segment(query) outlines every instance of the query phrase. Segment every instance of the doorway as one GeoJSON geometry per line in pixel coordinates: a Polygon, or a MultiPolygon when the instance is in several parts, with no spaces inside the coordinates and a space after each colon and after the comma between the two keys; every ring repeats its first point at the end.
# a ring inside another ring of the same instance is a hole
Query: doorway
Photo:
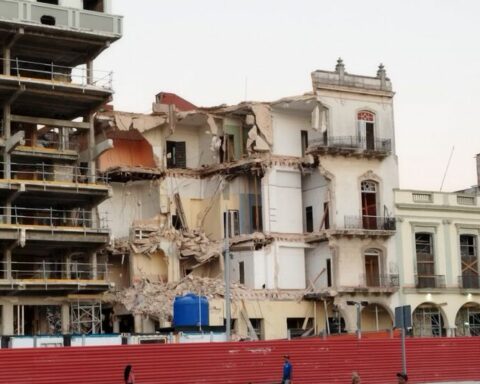
{"type": "Polygon", "coordinates": [[[361,189],[362,211],[362,223],[364,229],[378,229],[377,226],[377,183],[370,180],[361,182],[361,189]]]}
{"type": "Polygon", "coordinates": [[[366,283],[367,287],[380,287],[380,265],[378,252],[372,250],[372,252],[365,254],[365,261],[366,283]]]}

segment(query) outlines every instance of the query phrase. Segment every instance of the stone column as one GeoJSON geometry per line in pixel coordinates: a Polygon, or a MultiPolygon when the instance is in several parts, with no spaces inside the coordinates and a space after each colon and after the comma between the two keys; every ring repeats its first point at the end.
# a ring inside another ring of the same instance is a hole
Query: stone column
{"type": "Polygon", "coordinates": [[[14,305],[11,303],[6,303],[2,305],[2,335],[13,335],[14,333],[14,305]]]}
{"type": "Polygon", "coordinates": [[[62,330],[62,334],[69,334],[70,332],[70,307],[69,303],[63,303],[61,307],[61,318],[62,330]]]}

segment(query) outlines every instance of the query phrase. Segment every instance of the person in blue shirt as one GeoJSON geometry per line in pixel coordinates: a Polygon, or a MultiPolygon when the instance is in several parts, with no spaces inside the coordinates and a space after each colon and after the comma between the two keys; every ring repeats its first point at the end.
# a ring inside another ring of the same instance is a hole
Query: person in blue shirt
{"type": "Polygon", "coordinates": [[[291,384],[293,367],[290,361],[290,357],[289,355],[285,355],[284,358],[283,373],[282,380],[282,384],[291,384]]]}

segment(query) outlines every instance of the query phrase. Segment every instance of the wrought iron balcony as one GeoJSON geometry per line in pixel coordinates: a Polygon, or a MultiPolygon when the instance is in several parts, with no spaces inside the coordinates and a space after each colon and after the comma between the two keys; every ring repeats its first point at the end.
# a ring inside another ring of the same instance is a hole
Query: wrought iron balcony
{"type": "Polygon", "coordinates": [[[331,149],[332,151],[361,152],[374,152],[382,154],[387,154],[391,152],[391,140],[389,139],[360,137],[356,136],[329,136],[329,137],[310,140],[307,152],[311,152],[317,150],[326,150],[331,149]]]}
{"type": "Polygon", "coordinates": [[[480,277],[477,273],[477,275],[471,274],[473,275],[463,275],[458,277],[458,283],[460,288],[467,289],[480,289],[480,277]]]}
{"type": "Polygon", "coordinates": [[[396,231],[396,221],[394,217],[389,217],[373,216],[365,215],[363,216],[345,216],[344,219],[345,229],[375,230],[380,231],[396,231]]]}
{"type": "Polygon", "coordinates": [[[446,275],[415,275],[415,287],[418,288],[444,288],[446,287],[445,276],[446,275]]]}
{"type": "Polygon", "coordinates": [[[361,274],[361,278],[365,286],[369,288],[375,288],[373,287],[384,288],[399,288],[399,274],[379,274],[375,275],[367,274],[361,274]]]}

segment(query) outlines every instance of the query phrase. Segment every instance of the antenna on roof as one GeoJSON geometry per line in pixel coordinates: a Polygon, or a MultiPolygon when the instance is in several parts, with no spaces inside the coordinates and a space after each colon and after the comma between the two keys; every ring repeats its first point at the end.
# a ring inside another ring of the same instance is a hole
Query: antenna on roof
{"type": "Polygon", "coordinates": [[[454,150],[454,146],[452,146],[451,152],[447,163],[445,171],[443,177],[442,182],[440,187],[440,191],[442,191],[444,183],[448,170],[453,154],[454,150]]]}

